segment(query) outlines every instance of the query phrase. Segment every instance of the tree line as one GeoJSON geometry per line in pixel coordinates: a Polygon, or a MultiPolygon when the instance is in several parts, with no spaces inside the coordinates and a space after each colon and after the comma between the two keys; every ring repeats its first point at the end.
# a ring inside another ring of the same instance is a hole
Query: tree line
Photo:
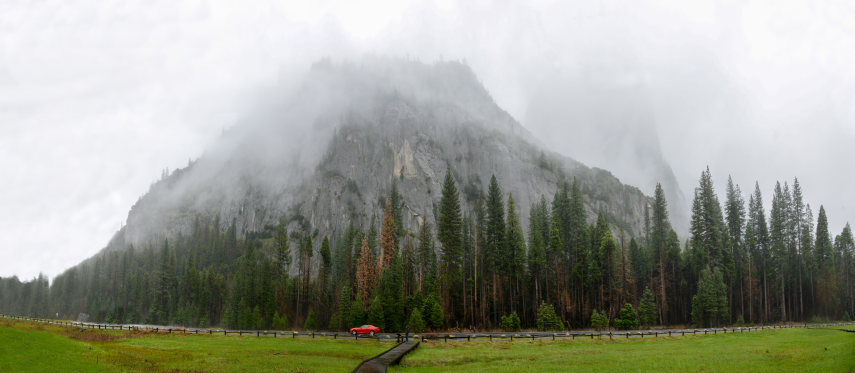
{"type": "Polygon", "coordinates": [[[638,238],[614,232],[606,214],[590,216],[576,181],[561,182],[550,201],[544,196],[530,208],[527,225],[522,222],[513,194],[504,192],[495,175],[471,208],[464,208],[451,170],[446,174],[433,222],[422,221],[412,233],[402,225],[403,199],[393,181],[379,223],[373,218],[365,231],[354,222],[333,237],[321,237],[301,215],[287,217],[261,231],[239,235],[235,224],[196,216],[189,233],[154,244],[104,252],[57,276],[51,284],[43,275],[25,283],[16,278],[0,278],[0,312],[41,317],[77,318],[83,312],[96,321],[260,329],[344,329],[369,322],[387,331],[455,329],[536,328],[543,330],[606,326],[612,319],[618,327],[690,324],[702,326],[850,318],[855,310],[855,242],[849,225],[832,238],[824,208],[820,207],[816,221],[797,180],[775,184],[768,219],[758,184],[746,203],[740,188],[728,178],[724,203],[719,202],[709,169],[704,170],[694,193],[689,237],[682,242],[670,225],[666,197],[660,184],[645,211],[644,233],[638,238]]]}

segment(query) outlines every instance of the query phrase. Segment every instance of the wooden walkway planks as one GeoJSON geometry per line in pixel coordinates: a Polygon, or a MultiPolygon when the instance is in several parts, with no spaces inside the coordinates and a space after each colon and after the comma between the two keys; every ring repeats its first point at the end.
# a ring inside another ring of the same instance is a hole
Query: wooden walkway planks
{"type": "Polygon", "coordinates": [[[367,360],[360,364],[353,372],[356,373],[386,373],[389,365],[393,365],[398,364],[405,355],[413,350],[418,346],[420,342],[416,340],[409,340],[411,341],[401,343],[396,346],[377,356],[367,360]]]}

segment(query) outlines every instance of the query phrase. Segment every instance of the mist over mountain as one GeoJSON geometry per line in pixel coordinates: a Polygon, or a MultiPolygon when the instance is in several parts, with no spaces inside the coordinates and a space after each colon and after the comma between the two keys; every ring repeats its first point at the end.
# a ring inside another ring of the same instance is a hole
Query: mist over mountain
{"type": "Polygon", "coordinates": [[[125,227],[113,238],[109,249],[156,244],[166,238],[188,233],[195,218],[217,219],[224,228],[233,221],[240,233],[260,231],[285,217],[293,229],[305,229],[308,233],[335,236],[353,223],[366,229],[371,220],[382,216],[383,200],[395,181],[404,199],[404,227],[414,233],[424,218],[433,225],[442,180],[449,166],[462,192],[463,203],[470,209],[485,190],[492,174],[501,182],[504,192],[513,194],[525,222],[531,205],[553,195],[561,182],[577,181],[585,197],[589,220],[603,211],[626,239],[642,234],[646,196],[636,188],[623,184],[607,171],[595,169],[541,148],[518,122],[495,104],[469,67],[459,61],[430,64],[392,58],[369,57],[353,62],[334,63],[324,59],[315,63],[298,89],[272,92],[241,122],[223,133],[219,142],[187,167],[164,176],[131,209],[125,227]]]}
{"type": "Polygon", "coordinates": [[[545,140],[552,148],[615,167],[617,175],[550,151],[498,105],[467,64],[450,60],[426,64],[412,60],[372,56],[343,62],[315,61],[299,85],[279,83],[270,86],[244,115],[195,161],[161,176],[131,209],[126,222],[102,251],[49,281],[44,275],[30,282],[0,277],[0,312],[72,318],[90,314],[96,321],[215,326],[244,329],[288,329],[290,320],[305,329],[346,330],[349,326],[371,323],[393,332],[405,330],[407,320],[424,310],[431,330],[466,327],[496,328],[515,314],[519,324],[534,327],[542,308],[554,309],[557,326],[590,327],[598,317],[615,318],[626,304],[661,303],[660,325],[692,323],[707,326],[740,319],[758,322],[804,320],[809,317],[846,318],[855,303],[851,284],[854,240],[849,226],[832,239],[824,206],[820,206],[815,223],[799,182],[776,184],[767,221],[759,184],[746,202],[730,178],[722,205],[710,169],[703,170],[692,204],[692,235],[685,242],[672,227],[685,231],[687,207],[674,176],[659,147],[656,122],[641,87],[631,79],[613,79],[611,84],[570,84],[559,78],[535,96],[527,120],[533,128],[563,128],[545,140]],[[651,188],[658,182],[651,199],[626,179],[651,188]],[[816,294],[803,294],[816,277],[816,294]],[[832,294],[845,294],[848,311],[832,294]],[[775,292],[765,291],[765,283],[774,282],[775,292]]]}
{"type": "Polygon", "coordinates": [[[635,75],[622,73],[613,69],[599,67],[584,69],[580,76],[568,76],[559,74],[547,83],[539,85],[529,102],[524,121],[550,148],[587,164],[608,169],[624,182],[638,187],[646,193],[652,195],[656,184],[661,183],[666,194],[673,226],[683,238],[688,234],[688,204],[669,162],[663,156],[653,108],[643,84],[635,75]]]}

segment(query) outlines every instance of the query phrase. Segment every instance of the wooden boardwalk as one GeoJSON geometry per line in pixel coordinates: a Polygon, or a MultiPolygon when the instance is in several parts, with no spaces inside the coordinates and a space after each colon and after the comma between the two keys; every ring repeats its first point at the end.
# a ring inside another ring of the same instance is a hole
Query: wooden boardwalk
{"type": "Polygon", "coordinates": [[[367,360],[360,364],[353,372],[356,373],[386,373],[388,366],[398,364],[405,355],[413,350],[418,346],[420,342],[416,340],[411,340],[402,343],[373,358],[367,360]]]}

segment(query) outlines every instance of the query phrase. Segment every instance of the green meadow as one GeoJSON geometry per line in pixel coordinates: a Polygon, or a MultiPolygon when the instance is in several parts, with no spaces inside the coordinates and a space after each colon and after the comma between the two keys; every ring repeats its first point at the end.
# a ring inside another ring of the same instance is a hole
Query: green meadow
{"type": "Polygon", "coordinates": [[[374,356],[393,346],[390,342],[296,338],[269,338],[205,335],[157,334],[145,332],[85,330],[21,322],[0,321],[0,372],[240,372],[349,372],[366,359],[374,356]]]}
{"type": "MultiPolygon", "coordinates": [[[[781,329],[756,332],[699,336],[620,339],[593,339],[528,341],[426,342],[405,358],[400,366],[391,367],[390,372],[650,372],[855,372],[855,334],[829,329],[781,329]]],[[[296,338],[266,338],[213,335],[192,335],[71,328],[35,323],[0,320],[0,372],[336,372],[350,372],[363,360],[376,355],[393,346],[390,342],[296,338]]]]}
{"type": "Polygon", "coordinates": [[[439,342],[424,344],[404,359],[401,365],[390,370],[395,373],[412,372],[607,372],[855,372],[855,333],[823,329],[779,329],[758,332],[697,336],[633,339],[556,341],[474,342],[445,343],[439,342]]]}

